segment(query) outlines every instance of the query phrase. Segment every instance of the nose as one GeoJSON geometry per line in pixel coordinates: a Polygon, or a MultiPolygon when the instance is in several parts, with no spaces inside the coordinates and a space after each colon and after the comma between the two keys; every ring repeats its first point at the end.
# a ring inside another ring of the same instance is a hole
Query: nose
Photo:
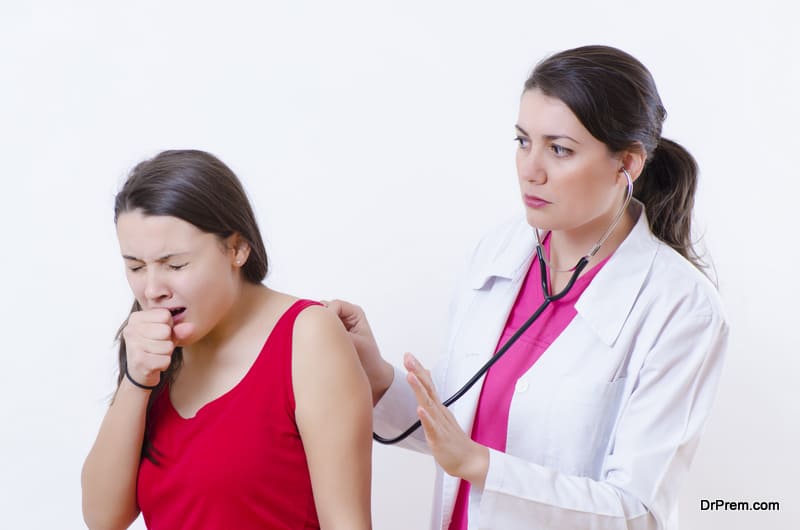
{"type": "Polygon", "coordinates": [[[144,290],[143,294],[146,299],[151,302],[158,302],[170,296],[170,290],[161,273],[153,267],[148,270],[146,276],[144,290]]]}
{"type": "Polygon", "coordinates": [[[517,151],[516,161],[518,176],[521,182],[529,182],[533,184],[544,184],[547,180],[547,175],[541,159],[541,155],[538,149],[532,147],[526,150],[521,149],[517,151]]]}

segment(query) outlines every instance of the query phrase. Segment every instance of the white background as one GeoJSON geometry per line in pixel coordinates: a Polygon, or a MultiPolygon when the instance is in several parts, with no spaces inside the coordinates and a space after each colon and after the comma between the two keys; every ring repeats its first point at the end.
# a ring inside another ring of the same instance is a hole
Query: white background
{"type": "MultiPolygon", "coordinates": [[[[255,206],[273,265],[266,284],[306,298],[347,298],[365,306],[386,356],[395,361],[407,349],[430,362],[441,342],[452,278],[468,249],[486,228],[520,209],[513,160],[513,129],[521,87],[532,65],[548,53],[587,43],[613,44],[631,52],[652,70],[669,113],[664,134],[688,146],[702,169],[695,226],[716,266],[733,333],[717,404],[680,500],[683,529],[800,528],[800,495],[794,479],[800,474],[800,363],[797,342],[797,154],[800,149],[796,20],[781,1],[737,2],[544,2],[322,1],[279,2],[4,2],[0,10],[0,338],[0,529],[82,529],[79,474],[112,392],[115,372],[113,335],[131,303],[112,225],[112,199],[129,168],[165,148],[201,148],[215,153],[240,175],[255,206]],[[780,501],[780,513],[700,512],[701,498],[734,501],[780,501]]],[[[378,530],[427,528],[433,472],[431,459],[402,450],[375,448],[373,519],[378,530]]]]}

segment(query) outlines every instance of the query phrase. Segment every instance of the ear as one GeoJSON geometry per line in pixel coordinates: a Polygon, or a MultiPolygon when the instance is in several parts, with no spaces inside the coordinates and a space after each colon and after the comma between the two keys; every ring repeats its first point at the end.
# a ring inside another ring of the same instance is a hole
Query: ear
{"type": "MultiPolygon", "coordinates": [[[[620,152],[619,155],[620,168],[624,167],[630,175],[632,180],[635,182],[642,172],[647,158],[647,154],[642,144],[638,142],[636,142],[629,148],[620,152]]],[[[620,171],[619,176],[624,179],[624,177],[620,171]]]]}
{"type": "Polygon", "coordinates": [[[249,243],[238,233],[234,233],[226,239],[226,246],[232,259],[232,264],[236,267],[241,268],[247,262],[251,249],[249,243]]]}

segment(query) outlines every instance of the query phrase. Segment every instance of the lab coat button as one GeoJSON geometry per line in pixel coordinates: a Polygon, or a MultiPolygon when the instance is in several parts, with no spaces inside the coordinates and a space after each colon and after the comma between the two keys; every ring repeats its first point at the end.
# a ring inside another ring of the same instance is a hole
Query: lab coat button
{"type": "Polygon", "coordinates": [[[515,392],[518,393],[523,393],[527,391],[528,389],[528,382],[526,378],[520,378],[516,383],[515,388],[515,392]]]}

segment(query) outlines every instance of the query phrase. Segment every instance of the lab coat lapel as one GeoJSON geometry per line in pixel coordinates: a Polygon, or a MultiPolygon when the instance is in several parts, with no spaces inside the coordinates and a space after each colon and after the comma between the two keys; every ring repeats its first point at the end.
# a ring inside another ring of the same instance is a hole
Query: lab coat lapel
{"type": "MultiPolygon", "coordinates": [[[[508,317],[534,256],[535,240],[533,230],[526,222],[518,224],[511,237],[499,242],[482,254],[483,258],[474,264],[473,272],[468,279],[471,295],[467,318],[461,318],[462,324],[456,331],[452,354],[459,361],[452,364],[446,379],[446,387],[448,395],[457,390],[477,372],[483,364],[489,360],[494,353],[508,317]]],[[[472,422],[483,382],[482,380],[452,407],[453,413],[467,432],[471,432],[472,422]]]]}
{"type": "MultiPolygon", "coordinates": [[[[461,319],[462,324],[454,332],[455,339],[451,356],[452,361],[445,377],[445,397],[456,391],[473,376],[494,353],[512,307],[533,259],[535,248],[535,237],[532,228],[526,223],[520,223],[512,236],[484,254],[485,258],[474,264],[473,274],[468,278],[471,298],[467,317],[461,319]]],[[[456,419],[466,433],[470,434],[483,382],[483,378],[450,408],[456,419]]],[[[445,474],[443,478],[442,516],[446,518],[452,513],[460,479],[445,474]]]]}
{"type": "Polygon", "coordinates": [[[633,229],[584,292],[576,304],[576,310],[603,342],[609,346],[613,346],[618,337],[638,295],[650,272],[653,261],[661,244],[650,232],[648,221],[641,203],[635,201],[632,206],[640,208],[641,213],[633,229]]]}

